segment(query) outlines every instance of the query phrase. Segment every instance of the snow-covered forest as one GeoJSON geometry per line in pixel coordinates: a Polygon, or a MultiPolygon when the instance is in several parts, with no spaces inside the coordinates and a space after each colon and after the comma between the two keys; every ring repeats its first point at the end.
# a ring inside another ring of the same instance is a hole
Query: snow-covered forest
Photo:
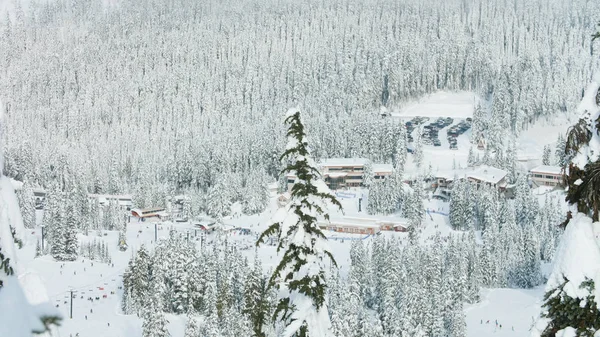
{"type": "Polygon", "coordinates": [[[289,1],[271,2],[175,1],[58,1],[32,2],[3,19],[0,41],[0,90],[7,114],[6,173],[45,186],[60,176],[70,176],[91,191],[112,193],[156,189],[207,189],[221,181],[236,188],[256,180],[244,178],[249,174],[275,176],[281,166],[277,160],[285,141],[280,115],[291,106],[299,104],[306,113],[315,158],[357,156],[391,162],[396,146],[389,136],[397,133],[378,116],[379,106],[396,107],[407,99],[438,90],[473,90],[492,101],[485,109],[492,144],[501,144],[506,131],[518,132],[539,117],[575,108],[581,93],[581,85],[590,79],[589,68],[597,63],[590,37],[600,5],[593,1],[443,1],[329,1],[325,3],[289,1]]]}

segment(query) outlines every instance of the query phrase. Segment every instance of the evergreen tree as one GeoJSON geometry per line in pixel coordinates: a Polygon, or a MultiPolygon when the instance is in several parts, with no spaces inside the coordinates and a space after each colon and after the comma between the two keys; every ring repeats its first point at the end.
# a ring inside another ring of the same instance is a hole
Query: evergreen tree
{"type": "Polygon", "coordinates": [[[252,329],[252,337],[264,337],[266,336],[263,331],[263,326],[267,319],[267,316],[269,312],[269,305],[267,295],[267,286],[266,281],[262,275],[262,268],[258,254],[255,254],[254,262],[254,266],[250,273],[245,286],[243,313],[249,316],[252,329]]]}
{"type": "Polygon", "coordinates": [[[477,163],[473,149],[472,145],[469,149],[467,162],[469,167],[472,167],[476,165],[477,163]]]}
{"type": "Polygon", "coordinates": [[[576,336],[591,337],[597,336],[597,332],[600,331],[600,311],[594,295],[595,285],[594,280],[587,278],[578,286],[580,290],[577,294],[586,294],[575,297],[564,289],[569,280],[565,278],[563,283],[559,286],[546,292],[544,296],[544,311],[541,316],[548,319],[549,323],[541,335],[543,337],[552,337],[557,336],[557,332],[569,327],[576,330],[576,336]]]}
{"type": "Polygon", "coordinates": [[[207,213],[210,215],[218,218],[229,214],[231,205],[231,200],[230,195],[228,191],[228,187],[226,183],[226,178],[223,174],[217,179],[217,183],[208,190],[207,207],[207,213]]]}
{"type": "Polygon", "coordinates": [[[36,220],[35,197],[33,191],[29,185],[28,181],[25,181],[21,190],[16,193],[18,200],[22,216],[24,226],[27,228],[34,228],[36,224],[36,220]]]}
{"type": "Polygon", "coordinates": [[[421,127],[418,127],[415,131],[416,137],[415,135],[414,150],[414,162],[417,168],[417,169],[421,169],[423,166],[424,156],[422,138],[422,132],[423,132],[421,127]]]}
{"type": "Polygon", "coordinates": [[[271,225],[258,239],[257,244],[263,243],[269,235],[277,235],[279,240],[278,249],[284,253],[271,278],[269,284],[278,288],[281,295],[275,314],[286,325],[284,336],[312,337],[331,336],[330,320],[327,308],[325,265],[324,259],[326,255],[335,264],[333,257],[326,246],[326,240],[317,223],[319,217],[329,220],[326,209],[328,205],[325,201],[341,208],[339,203],[321,179],[309,152],[304,129],[298,109],[291,109],[286,115],[285,123],[289,123],[287,148],[281,158],[289,158],[293,161],[284,171],[296,173],[297,181],[291,192],[291,200],[285,208],[281,208],[274,216],[271,225]]]}
{"type": "Polygon", "coordinates": [[[35,257],[38,257],[42,255],[43,254],[41,249],[40,240],[38,239],[36,243],[36,246],[35,257]]]}
{"type": "Polygon", "coordinates": [[[542,163],[544,165],[550,165],[551,163],[551,149],[549,145],[545,145],[543,150],[542,163]]]}
{"type": "Polygon", "coordinates": [[[242,209],[245,214],[250,215],[259,213],[265,210],[268,203],[269,197],[266,180],[264,174],[260,172],[254,172],[249,177],[246,183],[246,186],[242,195],[242,209]]]}
{"type": "Polygon", "coordinates": [[[554,154],[554,158],[555,158],[554,164],[561,167],[565,167],[567,163],[567,159],[565,154],[566,142],[564,137],[562,133],[560,134],[559,134],[556,142],[556,146],[554,154]]]}
{"type": "Polygon", "coordinates": [[[74,203],[73,199],[68,199],[65,212],[64,235],[64,250],[59,258],[60,260],[73,261],[77,258],[79,251],[79,246],[77,236],[78,227],[76,218],[77,214],[75,210],[74,203]]]}
{"type": "Polygon", "coordinates": [[[168,337],[171,335],[166,327],[168,323],[163,313],[157,305],[157,303],[153,303],[150,307],[146,309],[142,326],[142,337],[168,337]]]}
{"type": "Polygon", "coordinates": [[[369,189],[374,182],[374,176],[373,167],[371,161],[366,161],[368,162],[364,165],[363,176],[363,180],[362,184],[369,189]]]}
{"type": "Polygon", "coordinates": [[[184,337],[197,337],[201,336],[200,334],[201,330],[200,328],[200,324],[195,316],[188,316],[188,321],[185,328],[184,337]]]}

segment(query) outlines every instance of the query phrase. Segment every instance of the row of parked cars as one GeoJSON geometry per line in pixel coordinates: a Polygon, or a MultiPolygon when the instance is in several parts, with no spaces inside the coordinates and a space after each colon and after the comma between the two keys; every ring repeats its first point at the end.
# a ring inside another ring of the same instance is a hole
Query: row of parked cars
{"type": "Polygon", "coordinates": [[[466,132],[471,126],[471,124],[472,119],[468,118],[464,121],[462,121],[451,127],[447,130],[447,137],[449,144],[449,148],[455,150],[457,149],[457,137],[462,134],[466,132]]]}
{"type": "Polygon", "coordinates": [[[411,120],[406,122],[405,125],[407,133],[408,137],[407,135],[408,142],[413,142],[414,140],[412,136],[412,131],[419,125],[424,123],[430,119],[427,117],[415,117],[411,120]]]}
{"type": "MultiPolygon", "coordinates": [[[[422,138],[424,144],[432,145],[437,147],[442,145],[439,139],[439,130],[449,126],[454,122],[453,118],[448,117],[443,119],[441,117],[423,127],[422,138]]],[[[467,131],[471,126],[472,118],[468,118],[447,129],[447,137],[450,149],[457,149],[457,137],[467,131]]],[[[404,123],[408,134],[408,141],[413,142],[414,140],[411,134],[416,127],[430,120],[428,117],[416,117],[411,120],[404,123]]]]}
{"type": "Polygon", "coordinates": [[[439,118],[435,121],[429,124],[424,126],[422,135],[423,139],[423,143],[436,146],[441,146],[441,143],[439,139],[439,130],[452,124],[454,120],[449,117],[447,118],[439,118]]]}

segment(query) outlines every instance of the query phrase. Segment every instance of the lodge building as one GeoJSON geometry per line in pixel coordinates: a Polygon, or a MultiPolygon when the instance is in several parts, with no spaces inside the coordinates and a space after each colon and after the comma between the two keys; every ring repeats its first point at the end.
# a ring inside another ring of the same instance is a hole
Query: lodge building
{"type": "MultiPolygon", "coordinates": [[[[330,189],[335,190],[345,189],[351,187],[359,187],[363,185],[365,167],[370,161],[364,158],[332,158],[322,161],[319,165],[323,179],[330,189]]],[[[393,167],[389,164],[371,164],[375,180],[384,179],[393,174],[393,167]]],[[[288,191],[290,191],[297,178],[294,173],[288,173],[286,177],[288,186],[288,191]]]]}
{"type": "Polygon", "coordinates": [[[555,186],[562,185],[563,181],[564,173],[561,167],[557,166],[542,165],[534,168],[529,171],[529,175],[532,182],[538,186],[555,186]]]}

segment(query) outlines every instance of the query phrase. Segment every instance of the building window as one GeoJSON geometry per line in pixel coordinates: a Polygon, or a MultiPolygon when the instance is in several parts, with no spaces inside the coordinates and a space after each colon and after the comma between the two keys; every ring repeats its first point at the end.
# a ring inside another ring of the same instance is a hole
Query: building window
{"type": "Polygon", "coordinates": [[[360,171],[358,172],[363,171],[363,167],[358,167],[354,168],[354,171],[360,171]]]}
{"type": "Polygon", "coordinates": [[[295,182],[295,180],[293,179],[289,179],[287,180],[288,184],[294,184],[295,182]]]}

